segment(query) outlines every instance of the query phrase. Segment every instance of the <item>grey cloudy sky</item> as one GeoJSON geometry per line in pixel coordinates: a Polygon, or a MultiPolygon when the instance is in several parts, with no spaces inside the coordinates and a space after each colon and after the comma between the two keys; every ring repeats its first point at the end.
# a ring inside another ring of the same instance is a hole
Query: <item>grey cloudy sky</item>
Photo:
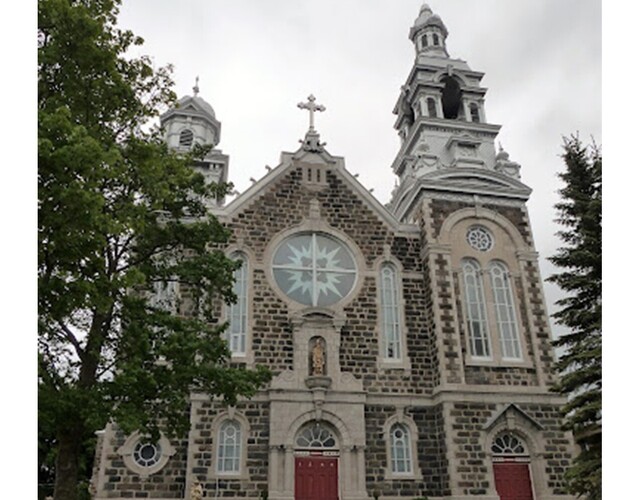
{"type": "MultiPolygon", "coordinates": [[[[174,64],[177,95],[191,94],[196,75],[200,77],[200,95],[211,103],[222,126],[221,150],[230,155],[230,179],[240,192],[266,173],[265,165],[277,166],[281,151],[295,151],[307,127],[307,114],[295,106],[312,92],[327,109],[315,121],[330,153],[345,157],[347,167],[383,203],[388,202],[395,179],[390,167],[399,147],[392,109],[414,61],[414,49],[407,34],[419,12],[422,0],[188,0],[123,0],[119,24],[146,39],[139,52],[152,56],[156,65],[174,64]]],[[[560,155],[563,135],[579,132],[583,140],[601,142],[601,1],[597,0],[432,0],[428,5],[442,18],[450,33],[446,43],[451,57],[465,59],[472,69],[486,73],[482,83],[488,90],[485,107],[488,122],[503,125],[498,139],[514,160],[522,164],[522,180],[533,189],[529,209],[544,276],[552,271],[546,259],[559,246],[553,221],[559,183],[556,174],[562,167],[560,155]]],[[[546,284],[547,304],[559,298],[559,291],[546,284]]]]}

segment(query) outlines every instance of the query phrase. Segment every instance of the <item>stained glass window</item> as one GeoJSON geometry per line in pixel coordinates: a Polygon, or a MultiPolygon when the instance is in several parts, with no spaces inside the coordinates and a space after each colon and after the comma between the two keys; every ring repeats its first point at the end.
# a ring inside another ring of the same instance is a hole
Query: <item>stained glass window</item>
{"type": "Polygon", "coordinates": [[[277,248],[273,260],[273,271],[275,280],[282,291],[290,298],[299,303],[310,306],[328,306],[337,302],[349,294],[354,287],[357,273],[354,257],[346,246],[335,238],[319,233],[304,233],[289,237],[277,248]]]}

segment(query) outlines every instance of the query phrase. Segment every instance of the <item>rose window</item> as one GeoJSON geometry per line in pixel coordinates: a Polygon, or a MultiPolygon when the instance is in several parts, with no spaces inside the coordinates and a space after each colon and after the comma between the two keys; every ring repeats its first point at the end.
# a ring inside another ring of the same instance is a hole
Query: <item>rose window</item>
{"type": "Polygon", "coordinates": [[[355,260],[351,252],[343,243],[332,237],[318,233],[306,233],[294,235],[288,238],[278,246],[273,259],[273,271],[275,280],[278,286],[287,297],[299,303],[309,306],[329,306],[341,300],[351,292],[355,284],[357,275],[355,260]]]}
{"type": "Polygon", "coordinates": [[[474,249],[483,252],[489,251],[493,246],[493,238],[490,232],[485,228],[481,226],[473,226],[467,231],[466,239],[469,245],[474,249]]]}

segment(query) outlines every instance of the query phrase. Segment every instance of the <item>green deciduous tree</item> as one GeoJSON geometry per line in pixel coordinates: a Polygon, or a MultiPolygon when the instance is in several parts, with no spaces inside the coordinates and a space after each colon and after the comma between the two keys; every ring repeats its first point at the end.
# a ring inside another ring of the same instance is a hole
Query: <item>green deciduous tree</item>
{"type": "Polygon", "coordinates": [[[564,244],[550,260],[562,270],[548,278],[568,294],[556,303],[560,309],[552,316],[562,325],[568,327],[569,331],[555,342],[561,353],[557,366],[559,381],[555,389],[569,396],[569,402],[564,409],[566,429],[572,431],[581,450],[567,476],[570,491],[591,500],[601,499],[602,381],[602,327],[601,318],[602,272],[601,254],[602,240],[601,218],[602,210],[602,164],[601,149],[595,144],[589,147],[584,146],[577,136],[565,139],[563,157],[567,169],[559,175],[565,185],[560,191],[562,199],[556,206],[559,223],[566,228],[558,233],[564,244]]]}
{"type": "Polygon", "coordinates": [[[229,353],[212,304],[233,299],[232,279],[236,264],[222,253],[228,232],[205,210],[205,199],[218,195],[225,186],[209,186],[188,165],[206,152],[200,149],[183,158],[168,150],[158,129],[147,125],[174,101],[170,67],[154,70],[148,57],[126,58],[126,51],[143,40],[115,26],[119,0],[38,0],[38,210],[39,404],[41,464],[55,463],[55,500],[77,499],[80,474],[91,472],[86,462],[86,439],[112,419],[126,432],[139,429],[156,439],[160,422],[165,433],[182,435],[188,428],[188,396],[192,390],[217,395],[232,404],[238,396],[250,396],[270,377],[265,369],[249,370],[228,364],[229,353]],[[179,315],[148,300],[153,289],[178,282],[183,296],[179,315]]]}

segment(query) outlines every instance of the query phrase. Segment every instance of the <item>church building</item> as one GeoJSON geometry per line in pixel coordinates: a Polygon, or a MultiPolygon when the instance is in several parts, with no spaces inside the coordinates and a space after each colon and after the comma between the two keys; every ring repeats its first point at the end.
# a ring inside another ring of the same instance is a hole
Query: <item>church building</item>
{"type": "MultiPolygon", "coordinates": [[[[267,366],[274,374],[271,383],[252,398],[231,407],[200,393],[190,399],[191,431],[182,439],[150,443],[138,434],[125,435],[110,424],[99,435],[93,481],[97,499],[145,498],[150,499],[250,498],[276,500],[397,500],[401,499],[554,500],[573,498],[563,492],[563,475],[575,453],[571,435],[561,429],[562,397],[549,391],[554,382],[552,338],[527,206],[531,190],[521,180],[521,169],[496,142],[500,127],[485,119],[483,73],[471,69],[465,61],[448,56],[446,25],[425,3],[408,34],[417,56],[393,109],[401,145],[391,167],[398,180],[389,203],[383,206],[345,167],[345,159],[326,150],[313,118],[325,108],[311,96],[299,105],[310,118],[310,126],[296,152],[282,152],[280,163],[229,203],[221,199],[209,208],[232,233],[227,254],[242,263],[235,276],[236,305],[220,306],[220,320],[230,322],[226,335],[233,363],[267,366]]],[[[222,124],[196,89],[160,118],[170,147],[186,151],[196,142],[218,146],[222,124]]],[[[196,167],[212,182],[228,180],[229,157],[215,148],[196,167]]],[[[179,284],[166,293],[179,298],[179,284]]]]}

